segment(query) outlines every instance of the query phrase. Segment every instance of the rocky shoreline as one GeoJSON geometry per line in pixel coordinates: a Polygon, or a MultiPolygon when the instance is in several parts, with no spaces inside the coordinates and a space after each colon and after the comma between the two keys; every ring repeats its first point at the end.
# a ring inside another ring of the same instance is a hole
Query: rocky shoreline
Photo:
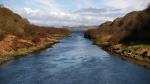
{"type": "Polygon", "coordinates": [[[116,44],[118,45],[108,46],[104,45],[106,46],[102,45],[104,46],[101,45],[101,47],[106,51],[119,57],[124,60],[126,60],[132,63],[134,63],[140,65],[144,67],[150,68],[150,53],[149,48],[136,47],[123,45],[121,44],[116,44]]]}
{"type": "Polygon", "coordinates": [[[150,45],[143,45],[145,44],[138,45],[140,44],[136,45],[132,45],[116,44],[112,44],[112,45],[108,43],[104,43],[96,41],[93,39],[89,38],[89,36],[85,35],[85,38],[89,39],[94,42],[93,43],[93,44],[98,46],[107,52],[120,58],[123,60],[125,60],[129,62],[134,63],[147,68],[150,68],[150,47],[149,47],[150,45]]]}
{"type": "Polygon", "coordinates": [[[105,50],[111,53],[119,55],[119,57],[120,57],[127,60],[133,60],[131,61],[137,63],[146,67],[150,67],[150,36],[149,38],[150,30],[150,23],[149,25],[150,19],[150,4],[146,9],[138,11],[134,11],[127,14],[125,16],[116,18],[114,21],[108,21],[100,25],[95,29],[90,29],[86,31],[85,32],[85,37],[90,39],[97,45],[101,47],[105,50]]]}
{"type": "Polygon", "coordinates": [[[91,36],[88,36],[87,32],[85,35],[85,38],[89,39],[94,42],[93,43],[93,44],[98,46],[107,52],[116,56],[117,56],[122,59],[128,61],[132,63],[134,63],[147,68],[150,68],[150,45],[148,44],[133,44],[135,45],[131,44],[133,45],[118,44],[112,44],[108,42],[104,42],[96,41],[97,40],[89,37],[91,36]]]}

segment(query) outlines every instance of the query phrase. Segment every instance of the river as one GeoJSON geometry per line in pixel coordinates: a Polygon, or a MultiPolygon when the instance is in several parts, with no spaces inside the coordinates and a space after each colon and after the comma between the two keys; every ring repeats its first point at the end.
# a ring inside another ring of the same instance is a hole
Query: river
{"type": "Polygon", "coordinates": [[[91,41],[83,37],[83,33],[81,32],[75,32],[69,37],[67,37],[61,40],[60,43],[56,44],[51,48],[46,49],[42,51],[31,54],[25,57],[10,61],[4,64],[0,65],[0,84],[150,84],[150,70],[142,67],[135,64],[129,63],[126,61],[122,60],[116,56],[111,55],[95,45],[93,45],[91,41]]]}

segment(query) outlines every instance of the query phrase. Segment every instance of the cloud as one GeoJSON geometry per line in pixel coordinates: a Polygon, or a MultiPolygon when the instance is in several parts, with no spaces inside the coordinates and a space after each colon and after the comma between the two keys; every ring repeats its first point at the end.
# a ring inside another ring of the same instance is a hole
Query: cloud
{"type": "Polygon", "coordinates": [[[65,23],[65,25],[75,25],[76,22],[78,25],[83,25],[87,23],[89,24],[91,22],[92,24],[90,25],[94,24],[92,20],[96,20],[96,21],[100,18],[98,18],[95,16],[89,15],[83,16],[79,14],[69,13],[64,12],[60,11],[62,12],[52,11],[48,11],[44,12],[40,10],[36,9],[34,10],[30,8],[25,8],[21,10],[17,10],[16,12],[17,12],[24,17],[28,18],[29,21],[35,24],[44,25],[58,25],[62,24],[63,25],[62,23],[65,23]]]}
{"type": "Polygon", "coordinates": [[[126,14],[124,13],[125,12],[120,9],[112,8],[107,7],[108,8],[98,8],[100,9],[96,8],[84,8],[76,11],[73,13],[79,14],[83,16],[87,16],[85,15],[89,16],[90,14],[90,16],[101,17],[115,17],[126,14]]]}
{"type": "Polygon", "coordinates": [[[98,8],[100,9],[96,8],[85,8],[75,11],[75,13],[96,13],[109,12],[107,11],[112,12],[117,12],[121,10],[122,9],[117,9],[113,8],[115,9],[111,8],[98,8]]]}
{"type": "Polygon", "coordinates": [[[132,10],[140,10],[145,8],[150,1],[150,0],[110,0],[106,3],[106,7],[107,6],[115,8],[118,8],[132,10]]]}
{"type": "MultiPolygon", "coordinates": [[[[74,0],[71,2],[68,0],[64,0],[63,3],[58,0],[33,0],[29,2],[25,2],[29,4],[23,5],[24,6],[18,4],[17,9],[15,4],[15,8],[12,6],[7,5],[16,12],[23,16],[23,17],[28,19],[31,22],[35,24],[42,25],[82,25],[99,25],[99,24],[108,20],[112,20],[118,17],[120,17],[131,11],[136,10],[141,10],[145,8],[146,6],[150,1],[150,0],[106,0],[74,0]],[[63,5],[68,5],[67,7],[63,5]],[[72,5],[74,6],[71,6],[72,5]]],[[[8,0],[7,3],[11,4],[8,0]]]]}

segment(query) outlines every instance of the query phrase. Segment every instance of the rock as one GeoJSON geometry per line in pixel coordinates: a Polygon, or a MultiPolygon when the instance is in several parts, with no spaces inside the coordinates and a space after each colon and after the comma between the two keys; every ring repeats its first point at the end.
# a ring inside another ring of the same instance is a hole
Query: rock
{"type": "Polygon", "coordinates": [[[147,57],[148,52],[146,51],[141,54],[141,55],[143,58],[147,57]]]}

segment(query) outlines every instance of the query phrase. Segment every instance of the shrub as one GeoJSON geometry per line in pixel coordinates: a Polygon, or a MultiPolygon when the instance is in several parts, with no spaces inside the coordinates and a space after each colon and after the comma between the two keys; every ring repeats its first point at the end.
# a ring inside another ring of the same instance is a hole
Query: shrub
{"type": "Polygon", "coordinates": [[[3,40],[3,39],[5,36],[4,32],[1,30],[0,31],[0,41],[3,40]]]}

